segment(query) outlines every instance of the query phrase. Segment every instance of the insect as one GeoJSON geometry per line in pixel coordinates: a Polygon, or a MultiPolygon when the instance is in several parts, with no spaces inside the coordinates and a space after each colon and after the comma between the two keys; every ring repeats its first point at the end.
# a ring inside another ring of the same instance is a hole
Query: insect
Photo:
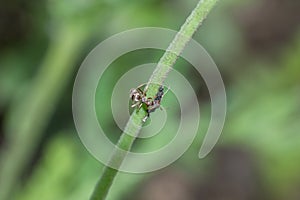
{"type": "Polygon", "coordinates": [[[154,102],[153,100],[150,105],[148,107],[148,114],[155,111],[156,109],[160,107],[160,103],[162,98],[164,94],[164,90],[163,86],[160,86],[157,93],[154,98],[154,102]]]}
{"type": "Polygon", "coordinates": [[[139,87],[135,89],[136,88],[131,89],[130,92],[130,97],[132,100],[133,104],[131,106],[132,108],[137,107],[138,110],[142,107],[143,103],[147,106],[149,105],[152,99],[151,98],[147,98],[146,95],[146,94],[141,88],[142,85],[139,86],[139,87]]]}
{"type": "Polygon", "coordinates": [[[160,108],[160,104],[162,99],[164,95],[164,87],[161,85],[158,90],[157,94],[155,96],[153,101],[153,99],[149,97],[148,99],[146,96],[146,92],[142,91],[140,86],[136,89],[131,89],[130,92],[130,96],[133,102],[132,106],[130,107],[137,107],[138,111],[142,106],[143,104],[146,105],[146,110],[147,114],[143,119],[143,120],[141,121],[146,122],[147,118],[151,117],[150,116],[150,113],[155,111],[158,108],[160,108]]]}

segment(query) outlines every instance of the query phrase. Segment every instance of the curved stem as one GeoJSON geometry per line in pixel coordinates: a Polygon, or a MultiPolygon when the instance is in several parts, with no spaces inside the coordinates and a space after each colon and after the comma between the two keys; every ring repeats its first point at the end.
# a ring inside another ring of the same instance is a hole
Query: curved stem
{"type": "MultiPolygon", "coordinates": [[[[147,89],[147,96],[152,98],[156,94],[159,87],[163,82],[172,68],[185,46],[191,38],[218,0],[200,0],[179,31],[160,60],[157,66],[149,80],[146,87],[147,89]]],[[[143,123],[142,120],[147,114],[142,108],[138,113],[134,111],[129,120],[116,146],[116,149],[119,148],[124,150],[128,152],[131,149],[132,145],[139,133],[143,123]]],[[[107,195],[118,172],[118,170],[105,166],[105,167],[99,180],[95,187],[94,191],[90,199],[93,200],[101,200],[105,199],[107,195]]],[[[125,152],[122,154],[118,151],[113,151],[111,158],[111,162],[117,163],[120,167],[126,156],[125,152]]]]}

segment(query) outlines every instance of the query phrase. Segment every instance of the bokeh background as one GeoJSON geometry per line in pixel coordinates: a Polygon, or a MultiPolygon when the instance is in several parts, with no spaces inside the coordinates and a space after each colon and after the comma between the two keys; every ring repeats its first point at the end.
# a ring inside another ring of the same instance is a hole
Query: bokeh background
{"type": "MultiPolygon", "coordinates": [[[[210,118],[210,99],[204,83],[201,78],[189,64],[180,59],[174,67],[188,78],[197,93],[201,108],[201,121],[198,136],[187,152],[171,166],[156,172],[144,174],[119,173],[107,199],[116,200],[172,200],[221,200],[285,199],[296,200],[300,199],[300,29],[300,0],[230,0],[219,2],[194,37],[198,41],[206,48],[218,66],[225,83],[228,100],[227,118],[223,133],[216,147],[205,159],[199,160],[197,155],[210,118]]],[[[41,0],[6,0],[0,2],[0,156],[0,200],[27,200],[88,199],[101,172],[103,166],[89,154],[78,138],[72,118],[72,89],[77,70],[85,57],[97,44],[113,34],[132,28],[150,26],[162,27],[178,30],[185,19],[196,4],[197,0],[135,0],[131,1],[109,0],[41,0]]],[[[107,72],[97,93],[97,111],[100,123],[104,126],[112,141],[116,141],[121,133],[112,118],[110,102],[113,87],[118,78],[132,67],[143,63],[157,62],[163,52],[155,50],[143,50],[129,53],[116,60],[107,72]]],[[[138,140],[134,150],[139,151],[146,151],[162,145],[169,140],[178,124],[170,114],[163,136],[147,144],[142,140],[138,140]]],[[[174,97],[171,93],[163,103],[171,113],[172,106],[168,106],[174,97]]]]}

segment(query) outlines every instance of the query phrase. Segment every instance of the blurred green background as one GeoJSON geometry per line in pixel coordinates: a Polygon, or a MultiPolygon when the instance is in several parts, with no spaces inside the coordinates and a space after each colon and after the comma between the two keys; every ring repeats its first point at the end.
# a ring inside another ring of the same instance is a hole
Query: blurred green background
{"type": "MultiPolygon", "coordinates": [[[[226,86],[228,101],[227,117],[223,133],[216,147],[205,159],[199,160],[197,155],[210,118],[210,100],[205,84],[199,84],[201,77],[189,64],[180,59],[174,67],[188,78],[197,93],[201,108],[201,121],[199,133],[195,141],[186,153],[172,165],[160,171],[144,174],[119,173],[108,198],[112,200],[140,200],[194,200],[198,199],[215,200],[285,199],[296,200],[300,199],[300,29],[300,1],[292,0],[281,1],[277,0],[229,0],[219,2],[194,37],[198,41],[206,48],[218,66],[226,86]]],[[[149,26],[162,27],[178,30],[185,19],[196,4],[197,0],[135,0],[131,1],[109,0],[50,0],[46,1],[28,0],[13,0],[0,2],[0,156],[0,200],[25,200],[88,199],[101,172],[103,166],[91,156],[81,143],[77,135],[72,118],[72,89],[77,70],[85,57],[97,44],[113,34],[132,28],[149,26]]],[[[97,92],[97,109],[99,120],[108,132],[111,140],[116,142],[121,132],[113,121],[109,105],[113,86],[120,76],[133,66],[150,62],[157,62],[163,52],[155,50],[142,50],[129,53],[118,59],[107,72],[103,80],[105,84],[97,92]]],[[[170,119],[163,135],[156,139],[151,140],[151,144],[138,140],[134,149],[140,151],[147,151],[164,144],[171,139],[179,121],[170,119]]],[[[166,107],[172,104],[174,97],[171,93],[164,103],[166,107]]],[[[173,112],[169,106],[168,112],[173,112]]]]}

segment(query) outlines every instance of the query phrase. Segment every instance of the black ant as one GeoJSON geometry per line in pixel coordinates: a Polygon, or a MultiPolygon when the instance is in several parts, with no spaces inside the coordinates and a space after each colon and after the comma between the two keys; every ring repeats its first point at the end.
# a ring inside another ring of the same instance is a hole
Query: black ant
{"type": "Polygon", "coordinates": [[[130,92],[130,96],[133,102],[133,105],[130,107],[137,107],[138,111],[142,106],[143,104],[146,105],[146,110],[147,114],[143,119],[142,121],[145,122],[150,115],[150,113],[155,111],[158,108],[160,108],[160,104],[162,99],[164,95],[164,87],[161,85],[158,90],[157,94],[155,96],[153,101],[152,98],[148,98],[146,97],[146,93],[139,88],[142,86],[140,86],[136,89],[131,89],[130,92]]]}

